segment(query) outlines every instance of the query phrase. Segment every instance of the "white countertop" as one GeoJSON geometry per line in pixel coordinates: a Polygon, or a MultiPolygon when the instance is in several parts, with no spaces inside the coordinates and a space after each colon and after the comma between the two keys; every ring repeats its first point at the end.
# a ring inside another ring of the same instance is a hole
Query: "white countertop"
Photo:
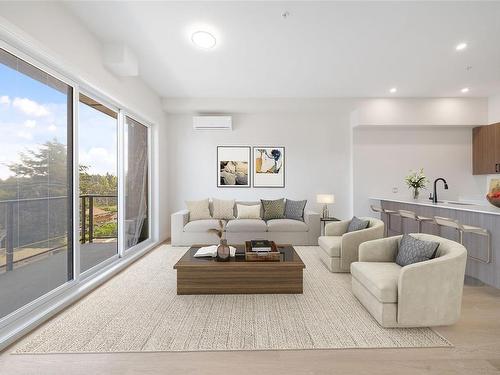
{"type": "Polygon", "coordinates": [[[500,209],[492,205],[481,205],[470,203],[465,202],[449,201],[441,201],[435,204],[429,200],[423,199],[416,200],[410,199],[406,199],[399,197],[395,197],[391,198],[387,197],[370,197],[369,200],[395,202],[399,203],[441,208],[472,212],[497,215],[500,215],[500,209]]]}

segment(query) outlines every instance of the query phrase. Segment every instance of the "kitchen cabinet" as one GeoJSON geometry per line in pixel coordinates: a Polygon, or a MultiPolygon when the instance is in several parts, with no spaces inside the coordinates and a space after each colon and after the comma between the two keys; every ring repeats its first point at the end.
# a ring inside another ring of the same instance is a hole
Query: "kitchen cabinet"
{"type": "Polygon", "coordinates": [[[473,175],[492,174],[496,174],[500,173],[500,123],[477,127],[473,128],[473,175]]]}

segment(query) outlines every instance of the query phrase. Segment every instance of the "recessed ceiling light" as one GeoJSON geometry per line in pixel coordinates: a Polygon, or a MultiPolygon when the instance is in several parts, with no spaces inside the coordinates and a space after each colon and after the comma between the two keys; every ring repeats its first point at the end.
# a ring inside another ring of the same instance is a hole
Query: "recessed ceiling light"
{"type": "Polygon", "coordinates": [[[395,87],[394,87],[389,90],[391,94],[392,93],[396,93],[397,92],[397,88],[395,87]]]}
{"type": "Polygon", "coordinates": [[[216,38],[210,33],[206,31],[197,31],[192,34],[191,39],[194,44],[199,47],[205,49],[210,49],[215,47],[216,43],[216,38]]]}
{"type": "Polygon", "coordinates": [[[468,93],[469,92],[469,88],[462,88],[461,91],[463,93],[468,93]]]}
{"type": "Polygon", "coordinates": [[[456,50],[459,51],[463,50],[467,48],[467,43],[463,42],[461,43],[460,43],[456,46],[456,50]]]}

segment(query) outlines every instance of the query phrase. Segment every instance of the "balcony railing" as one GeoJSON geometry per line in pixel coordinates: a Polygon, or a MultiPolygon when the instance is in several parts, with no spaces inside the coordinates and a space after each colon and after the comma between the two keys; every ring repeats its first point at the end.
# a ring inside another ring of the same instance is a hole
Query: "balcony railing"
{"type": "MultiPolygon", "coordinates": [[[[53,211],[64,210],[66,214],[67,196],[5,200],[0,202],[0,216],[4,218],[0,223],[0,247],[5,247],[5,263],[0,265],[0,271],[3,267],[7,271],[12,271],[15,264],[28,261],[39,256],[56,251],[66,246],[67,236],[67,215],[62,215],[52,212],[52,217],[47,221],[47,216],[50,216],[48,206],[54,207],[53,211]],[[29,248],[30,246],[41,249],[34,254],[29,254],[14,260],[14,249],[29,248]],[[47,231],[39,230],[42,223],[47,224],[47,231]],[[37,208],[45,217],[36,214],[37,208]]],[[[80,241],[83,245],[87,242],[91,243],[96,239],[112,239],[117,237],[115,231],[110,235],[95,235],[96,225],[116,222],[116,213],[102,210],[96,205],[96,201],[109,203],[117,199],[117,195],[91,194],[80,195],[80,241]]]]}
{"type": "Polygon", "coordinates": [[[101,199],[113,200],[117,199],[117,195],[83,194],[85,195],[80,195],[81,203],[81,231],[80,240],[82,244],[87,242],[92,243],[96,239],[106,239],[117,238],[116,234],[109,236],[95,235],[95,229],[96,219],[100,222],[105,222],[116,221],[113,217],[114,213],[101,213],[96,216],[95,209],[95,202],[97,199],[101,199]],[[88,214],[86,213],[88,208],[88,214]]]}

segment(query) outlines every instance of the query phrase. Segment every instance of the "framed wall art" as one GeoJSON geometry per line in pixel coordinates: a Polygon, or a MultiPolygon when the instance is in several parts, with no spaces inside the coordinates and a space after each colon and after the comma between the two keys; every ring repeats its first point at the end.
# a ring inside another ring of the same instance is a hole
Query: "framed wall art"
{"type": "Polygon", "coordinates": [[[285,147],[253,146],[253,187],[281,188],[285,187],[285,147]]]}
{"type": "Polygon", "coordinates": [[[250,146],[217,146],[217,187],[251,187],[250,180],[251,150],[250,146]]]}

